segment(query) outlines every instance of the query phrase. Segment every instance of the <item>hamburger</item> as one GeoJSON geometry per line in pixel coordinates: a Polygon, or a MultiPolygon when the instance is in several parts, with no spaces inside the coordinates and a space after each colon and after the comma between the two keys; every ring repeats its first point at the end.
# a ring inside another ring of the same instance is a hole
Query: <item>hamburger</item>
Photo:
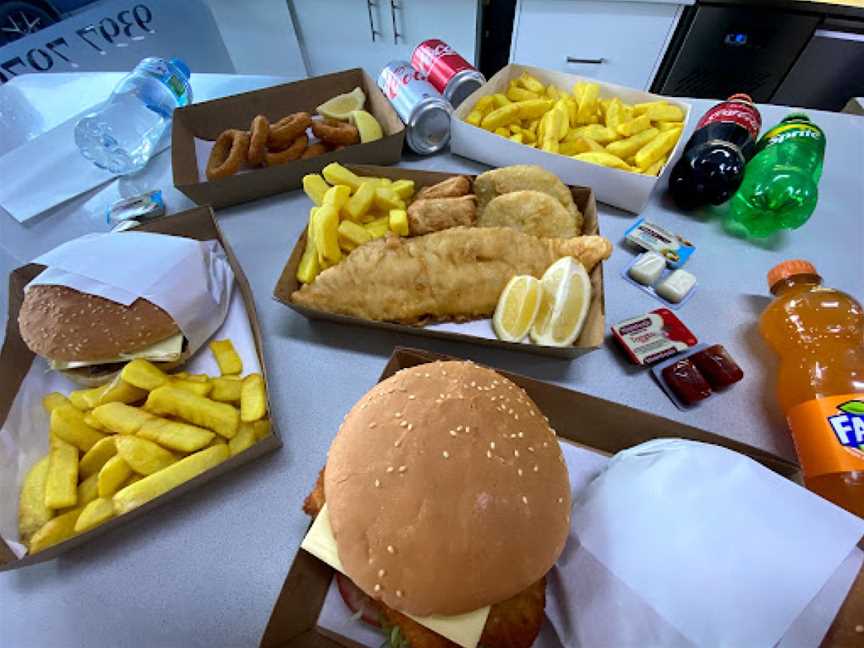
{"type": "Polygon", "coordinates": [[[19,332],[26,345],[33,353],[46,359],[52,368],[59,371],[81,386],[89,387],[101,385],[112,380],[130,359],[141,358],[149,360],[164,370],[176,368],[190,356],[189,345],[176,322],[161,308],[141,297],[127,306],[104,298],[59,285],[34,285],[27,290],[18,316],[19,332]]]}
{"type": "Polygon", "coordinates": [[[463,615],[491,605],[479,643],[486,648],[522,648],[533,644],[544,618],[545,576],[562,552],[569,532],[571,500],[568,472],[554,430],[525,391],[496,372],[466,361],[428,363],[400,371],[371,389],[347,414],[330,448],[325,467],[303,509],[314,518],[325,506],[345,578],[338,584],[348,605],[368,619],[374,619],[413,648],[441,648],[456,645],[414,619],[418,617],[463,615]]]}

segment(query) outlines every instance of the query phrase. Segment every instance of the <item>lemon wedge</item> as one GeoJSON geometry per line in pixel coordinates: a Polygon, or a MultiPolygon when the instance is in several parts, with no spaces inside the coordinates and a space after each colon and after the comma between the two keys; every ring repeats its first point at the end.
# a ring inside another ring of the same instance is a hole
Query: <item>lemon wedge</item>
{"type": "Polygon", "coordinates": [[[356,110],[351,112],[349,121],[358,129],[361,143],[365,143],[381,139],[383,135],[382,129],[379,123],[373,115],[364,110],[356,110]]]}
{"type": "Polygon", "coordinates": [[[577,339],[584,325],[591,300],[591,286],[589,277],[582,264],[568,256],[558,260],[547,269],[540,281],[542,292],[541,302],[535,319],[530,331],[531,338],[535,343],[548,346],[569,346],[577,339]]]}
{"type": "Polygon", "coordinates": [[[540,281],[529,275],[516,275],[508,282],[501,294],[493,318],[493,327],[499,339],[511,342],[521,341],[526,335],[534,322],[540,304],[542,292],[540,281]]]}
{"type": "Polygon", "coordinates": [[[366,96],[360,87],[357,87],[350,92],[333,97],[316,108],[317,112],[325,117],[336,120],[347,121],[353,111],[361,110],[365,104],[366,96]]]}

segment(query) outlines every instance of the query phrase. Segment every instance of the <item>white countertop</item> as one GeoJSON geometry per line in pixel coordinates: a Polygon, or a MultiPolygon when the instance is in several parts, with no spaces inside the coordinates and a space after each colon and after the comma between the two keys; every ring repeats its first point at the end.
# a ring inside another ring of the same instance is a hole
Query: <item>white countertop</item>
{"type": "MultiPolygon", "coordinates": [[[[573,362],[308,320],[270,298],[275,282],[305,221],[309,200],[297,191],[220,211],[217,216],[253,287],[262,327],[275,418],[283,435],[284,448],[56,560],[0,575],[0,626],[4,645],[25,648],[84,646],[249,646],[258,642],[308,522],[299,507],[313,483],[342,415],[376,380],[394,345],[414,346],[457,355],[560,384],[750,443],[792,460],[793,449],[781,415],[773,401],[774,361],[758,337],[755,321],[768,300],[765,272],[782,259],[802,257],[814,262],[827,283],[864,299],[864,217],[864,121],[857,116],[807,111],[826,132],[828,145],[817,210],[805,226],[769,242],[754,243],[730,237],[710,214],[690,216],[676,212],[661,191],[641,215],[687,236],[698,248],[686,267],[699,279],[697,292],[678,314],[703,342],[723,343],[745,371],[744,381],[686,414],[676,409],[644,370],[631,366],[611,343],[573,362]]],[[[100,193],[59,208],[25,227],[0,214],[0,264],[18,263],[72,236],[104,227],[100,193]]],[[[623,233],[636,217],[600,204],[600,229],[617,247],[604,269],[607,325],[661,306],[619,276],[634,254],[620,246],[623,233]]],[[[147,172],[148,189],[163,188],[172,212],[191,204],[171,187],[167,155],[161,155],[147,172]]],[[[470,172],[484,167],[443,153],[434,157],[405,159],[401,166],[470,172]]],[[[765,126],[773,125],[789,111],[784,107],[760,106],[765,126]]],[[[713,101],[693,100],[694,122],[713,101]]]]}

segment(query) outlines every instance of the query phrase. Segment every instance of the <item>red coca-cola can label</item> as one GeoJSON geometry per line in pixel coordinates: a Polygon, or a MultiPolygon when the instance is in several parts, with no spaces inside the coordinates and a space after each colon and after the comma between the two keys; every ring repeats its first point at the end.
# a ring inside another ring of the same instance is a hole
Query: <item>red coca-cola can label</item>
{"type": "Polygon", "coordinates": [[[412,55],[411,65],[426,75],[430,83],[443,93],[452,78],[464,70],[477,71],[472,65],[456,52],[450,45],[439,39],[428,39],[417,46],[412,55]]]}
{"type": "Polygon", "coordinates": [[[761,128],[761,115],[749,96],[741,94],[735,94],[727,100],[716,105],[707,111],[697,124],[697,129],[714,122],[729,122],[737,124],[747,129],[752,139],[757,139],[761,128]]]}
{"type": "Polygon", "coordinates": [[[440,92],[428,81],[423,73],[404,61],[393,61],[383,68],[378,78],[378,86],[392,104],[403,121],[408,125],[415,106],[422,100],[429,97],[441,97],[440,92]]]}

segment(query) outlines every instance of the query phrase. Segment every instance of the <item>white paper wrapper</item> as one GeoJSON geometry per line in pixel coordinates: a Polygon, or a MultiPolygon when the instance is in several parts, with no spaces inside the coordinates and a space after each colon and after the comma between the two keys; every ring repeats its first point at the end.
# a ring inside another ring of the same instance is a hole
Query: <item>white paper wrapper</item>
{"type": "MultiPolygon", "coordinates": [[[[65,394],[80,387],[58,372],[50,371],[47,362],[37,356],[23,381],[5,422],[0,430],[0,518],[0,535],[19,557],[26,553],[24,546],[18,543],[18,525],[17,521],[18,495],[24,477],[31,466],[49,451],[49,416],[42,407],[41,399],[46,394],[55,390],[65,394]]],[[[243,374],[261,371],[251,326],[241,295],[236,290],[230,302],[227,316],[216,334],[217,339],[230,338],[243,363],[243,374]]],[[[208,348],[204,347],[186,363],[183,369],[192,373],[205,373],[219,376],[219,369],[208,348]]]]}
{"type": "Polygon", "coordinates": [[[33,261],[49,267],[27,285],[63,285],[126,305],[138,298],[144,298],[162,308],[176,321],[189,343],[190,352],[195,353],[222,323],[230,303],[234,276],[221,245],[215,241],[198,241],[188,238],[141,232],[124,232],[87,235],[65,243],[33,261]]]}
{"type": "Polygon", "coordinates": [[[546,609],[567,645],[643,645],[646,637],[657,644],[677,646],[772,646],[781,641],[795,646],[797,636],[813,636],[827,630],[856,573],[843,571],[840,564],[860,565],[860,553],[854,549],[864,532],[864,522],[747,458],[717,446],[675,439],[651,441],[618,454],[596,480],[580,493],[574,505],[571,538],[553,576],[554,589],[563,599],[546,609]]]}

